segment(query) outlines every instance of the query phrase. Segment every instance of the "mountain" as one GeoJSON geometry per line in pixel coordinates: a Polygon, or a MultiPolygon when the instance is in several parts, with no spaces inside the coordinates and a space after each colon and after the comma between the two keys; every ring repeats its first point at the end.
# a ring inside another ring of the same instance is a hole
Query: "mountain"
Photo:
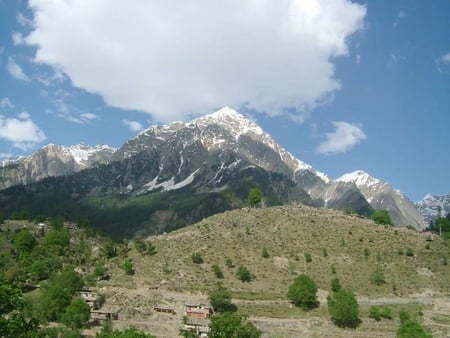
{"type": "Polygon", "coordinates": [[[428,224],[433,221],[439,217],[445,217],[450,211],[450,191],[448,194],[443,196],[437,195],[427,194],[422,200],[415,203],[418,210],[422,215],[427,223],[428,224]]]}
{"type": "Polygon", "coordinates": [[[252,187],[259,187],[263,192],[266,206],[298,202],[310,205],[339,209],[351,209],[368,216],[373,210],[355,184],[333,181],[307,164],[295,158],[278,144],[255,123],[234,110],[226,107],[214,113],[200,117],[188,123],[178,122],[160,126],[152,126],[128,141],[116,151],[110,151],[105,162],[78,171],[69,166],[75,173],[58,177],[51,177],[29,185],[12,187],[0,192],[0,201],[9,212],[19,209],[26,209],[33,214],[38,213],[51,214],[62,213],[74,218],[84,217],[108,231],[131,236],[140,231],[150,233],[174,229],[194,222],[218,212],[244,206],[248,192],[252,187]]]}
{"type": "Polygon", "coordinates": [[[411,225],[420,230],[424,230],[428,225],[413,203],[408,198],[408,197],[398,190],[393,189],[389,184],[372,177],[366,172],[360,170],[346,174],[337,179],[338,182],[354,183],[362,193],[366,199],[374,209],[383,209],[388,210],[394,225],[398,226],[411,225]]]}
{"type": "Polygon", "coordinates": [[[93,147],[83,144],[66,147],[58,145],[49,144],[28,157],[22,157],[18,159],[3,161],[0,166],[0,190],[19,184],[27,184],[39,181],[45,178],[70,174],[100,164],[108,163],[111,159],[116,149],[110,147],[106,145],[98,145],[93,147]]]}

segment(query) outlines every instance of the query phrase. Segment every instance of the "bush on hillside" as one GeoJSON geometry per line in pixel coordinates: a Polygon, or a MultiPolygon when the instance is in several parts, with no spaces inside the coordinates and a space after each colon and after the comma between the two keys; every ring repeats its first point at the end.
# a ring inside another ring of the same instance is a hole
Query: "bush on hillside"
{"type": "Polygon", "coordinates": [[[333,296],[328,296],[328,310],[330,314],[332,319],[337,326],[342,327],[349,327],[353,328],[358,326],[360,322],[359,315],[359,305],[353,293],[353,292],[342,289],[337,292],[332,295],[333,296]]]}
{"type": "Polygon", "coordinates": [[[287,295],[290,300],[297,306],[305,310],[309,310],[314,308],[318,306],[317,293],[318,288],[315,282],[308,276],[304,274],[300,274],[290,286],[287,295]]]}

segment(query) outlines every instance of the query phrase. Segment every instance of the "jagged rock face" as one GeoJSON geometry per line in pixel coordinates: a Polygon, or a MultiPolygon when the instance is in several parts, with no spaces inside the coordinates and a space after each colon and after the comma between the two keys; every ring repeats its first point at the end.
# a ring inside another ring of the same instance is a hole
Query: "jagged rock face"
{"type": "Polygon", "coordinates": [[[415,203],[418,210],[424,218],[428,225],[432,221],[436,220],[439,217],[446,217],[447,214],[450,213],[450,192],[446,195],[437,195],[427,194],[422,200],[415,203]]]}
{"type": "Polygon", "coordinates": [[[411,225],[420,230],[424,230],[428,225],[413,203],[401,192],[392,188],[389,184],[372,177],[363,171],[355,171],[355,172],[344,175],[337,179],[337,181],[355,184],[359,189],[370,204],[375,209],[381,209],[388,210],[394,225],[399,226],[411,225]]]}
{"type": "Polygon", "coordinates": [[[100,164],[108,163],[111,159],[115,149],[107,146],[102,146],[90,147],[83,144],[75,146],[67,147],[50,144],[44,147],[35,153],[27,157],[20,158],[17,160],[4,161],[0,167],[0,190],[19,184],[27,184],[39,181],[45,178],[70,174],[100,164]]]}

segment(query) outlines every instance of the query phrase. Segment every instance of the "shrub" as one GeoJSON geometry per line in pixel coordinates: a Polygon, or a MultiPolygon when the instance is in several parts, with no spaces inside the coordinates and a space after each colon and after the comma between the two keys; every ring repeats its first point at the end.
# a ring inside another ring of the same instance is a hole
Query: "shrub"
{"type": "Polygon", "coordinates": [[[331,280],[331,288],[333,292],[336,292],[342,289],[340,282],[338,277],[336,277],[331,280]]]}
{"type": "Polygon", "coordinates": [[[237,277],[243,282],[249,282],[251,281],[253,277],[248,268],[244,266],[239,266],[236,273],[237,277]]]}
{"type": "Polygon", "coordinates": [[[389,214],[387,210],[377,210],[372,213],[371,218],[376,224],[387,225],[392,225],[392,222],[389,214]]]}
{"type": "Polygon", "coordinates": [[[200,253],[198,252],[196,252],[192,254],[191,258],[193,263],[197,264],[201,264],[203,263],[203,259],[200,253]]]}
{"type": "Polygon", "coordinates": [[[128,260],[127,261],[126,260],[122,266],[123,271],[124,270],[127,275],[134,275],[135,271],[134,271],[132,262],[128,260]]]}
{"type": "Polygon", "coordinates": [[[411,257],[415,256],[414,255],[414,250],[411,248],[407,248],[406,251],[406,256],[411,257]]]}
{"type": "Polygon", "coordinates": [[[210,325],[209,323],[210,331],[207,336],[212,338],[233,337],[258,338],[261,336],[261,331],[257,329],[254,324],[246,320],[246,318],[239,314],[233,313],[225,313],[223,314],[211,316],[210,325]]]}
{"type": "Polygon", "coordinates": [[[83,300],[76,297],[65,309],[61,317],[60,321],[68,327],[73,328],[71,329],[82,328],[86,324],[90,317],[90,309],[88,304],[83,300]]]}
{"type": "Polygon", "coordinates": [[[369,310],[369,317],[375,319],[377,321],[381,321],[382,317],[381,313],[378,307],[374,306],[371,306],[369,310]]]}
{"type": "Polygon", "coordinates": [[[268,251],[266,247],[264,247],[262,251],[262,257],[265,258],[269,258],[269,256],[270,256],[268,251]]]}
{"type": "Polygon", "coordinates": [[[386,319],[390,319],[394,318],[392,316],[392,309],[390,307],[386,306],[384,307],[383,308],[383,309],[381,313],[382,318],[386,319]]]}
{"type": "Polygon", "coordinates": [[[226,266],[229,268],[233,268],[234,266],[233,260],[231,258],[227,258],[226,261],[226,266]]]}
{"type": "Polygon", "coordinates": [[[379,286],[383,285],[386,281],[385,280],[384,272],[381,266],[379,265],[377,265],[374,271],[371,276],[371,282],[376,285],[379,286]]]}
{"type": "Polygon", "coordinates": [[[368,248],[365,248],[364,251],[364,255],[366,260],[369,258],[370,254],[370,252],[368,248]]]}
{"type": "Polygon", "coordinates": [[[323,256],[326,257],[328,256],[328,253],[326,248],[323,248],[322,251],[323,256]]]}
{"type": "Polygon", "coordinates": [[[330,268],[331,269],[331,273],[334,274],[336,274],[336,268],[334,264],[332,264],[330,268]]]}
{"type": "Polygon", "coordinates": [[[337,326],[342,327],[356,327],[360,323],[359,316],[359,306],[353,292],[342,289],[328,297],[328,310],[330,314],[332,319],[337,326]]]}
{"type": "Polygon", "coordinates": [[[310,253],[308,252],[307,251],[304,255],[306,263],[311,263],[312,261],[312,257],[310,253]]]}
{"type": "Polygon", "coordinates": [[[289,287],[287,295],[290,300],[297,306],[305,310],[309,310],[314,308],[318,306],[317,295],[317,286],[315,282],[308,276],[304,274],[300,274],[295,280],[289,287]]]}
{"type": "Polygon", "coordinates": [[[213,266],[212,264],[212,269],[216,277],[222,279],[224,277],[223,274],[223,273],[219,265],[215,264],[213,266]]]}
{"type": "Polygon", "coordinates": [[[399,338],[432,338],[431,334],[425,331],[425,330],[417,320],[413,320],[409,319],[404,321],[399,328],[396,333],[396,337],[399,338]]]}

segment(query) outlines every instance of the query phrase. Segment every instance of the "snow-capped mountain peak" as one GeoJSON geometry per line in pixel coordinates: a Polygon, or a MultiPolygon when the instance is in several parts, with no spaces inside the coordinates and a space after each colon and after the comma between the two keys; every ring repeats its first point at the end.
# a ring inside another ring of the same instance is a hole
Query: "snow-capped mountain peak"
{"type": "Polygon", "coordinates": [[[415,203],[416,206],[427,222],[433,221],[439,217],[445,217],[450,211],[450,192],[446,195],[441,195],[427,194],[422,200],[415,203]]]}
{"type": "Polygon", "coordinates": [[[369,188],[377,186],[386,184],[375,178],[371,176],[366,172],[362,170],[357,170],[357,171],[350,173],[345,174],[335,180],[342,182],[353,183],[358,187],[364,186],[365,187],[369,188]]]}

